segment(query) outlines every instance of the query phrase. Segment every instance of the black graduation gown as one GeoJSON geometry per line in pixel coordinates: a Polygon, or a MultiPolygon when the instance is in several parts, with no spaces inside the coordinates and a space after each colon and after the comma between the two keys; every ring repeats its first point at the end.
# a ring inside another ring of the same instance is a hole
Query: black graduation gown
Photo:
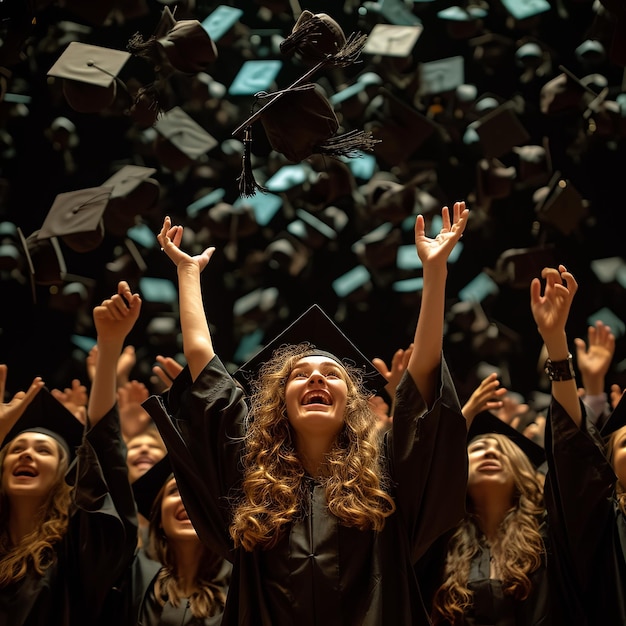
{"type": "Polygon", "coordinates": [[[605,456],[600,442],[588,432],[586,418],[582,428],[578,428],[560,404],[553,398],[550,410],[550,418],[546,426],[546,450],[549,469],[546,487],[546,503],[551,519],[558,519],[564,553],[563,579],[567,586],[567,601],[572,609],[572,624],[605,625],[609,626],[626,624],[626,521],[615,500],[616,476],[605,456]]]}
{"type": "MultiPolygon", "coordinates": [[[[562,623],[557,618],[558,607],[552,606],[559,598],[549,575],[547,563],[551,560],[548,528],[545,519],[540,527],[546,553],[539,568],[530,575],[531,583],[531,592],[525,600],[518,601],[503,593],[501,581],[490,579],[490,550],[486,541],[481,542],[480,549],[471,562],[468,583],[468,587],[474,594],[473,606],[456,626],[551,626],[562,623]]],[[[450,532],[435,543],[427,555],[418,563],[416,570],[429,606],[436,591],[442,583],[448,539],[454,534],[450,532]]]]}
{"type": "Polygon", "coordinates": [[[73,496],[74,509],[65,536],[54,547],[56,560],[40,577],[31,573],[24,580],[0,590],[0,624],[8,626],[80,626],[96,623],[108,591],[131,561],[136,547],[137,527],[134,498],[127,478],[126,449],[120,431],[118,414],[115,407],[92,428],[86,431],[82,443],[77,452],[76,466],[72,468],[74,485],[73,496]]]}
{"type": "Polygon", "coordinates": [[[384,438],[382,452],[392,484],[390,491],[398,507],[381,532],[365,532],[343,526],[328,512],[323,488],[312,479],[308,480],[309,497],[303,519],[293,522],[272,551],[234,549],[227,530],[230,522],[229,497],[235,494],[241,479],[239,462],[247,407],[240,390],[216,356],[190,387],[188,372],[177,378],[166,400],[155,395],[143,404],[157,424],[166,443],[186,509],[202,541],[233,562],[233,575],[222,624],[280,626],[289,624],[334,626],[355,625],[365,626],[429,624],[412,566],[431,543],[462,518],[467,475],[466,426],[448,369],[442,362],[438,397],[429,411],[409,375],[405,374],[398,388],[392,431],[384,438]]]}
{"type": "MultiPolygon", "coordinates": [[[[157,603],[154,593],[154,585],[158,574],[161,569],[161,564],[149,558],[143,549],[139,549],[123,580],[116,586],[109,599],[108,612],[101,622],[103,626],[180,626],[219,626],[221,623],[222,611],[208,618],[194,618],[189,607],[186,599],[181,599],[179,606],[175,607],[168,603],[163,607],[157,603]]],[[[232,567],[228,561],[224,561],[214,582],[222,587],[223,591],[227,592],[232,567]]]]}

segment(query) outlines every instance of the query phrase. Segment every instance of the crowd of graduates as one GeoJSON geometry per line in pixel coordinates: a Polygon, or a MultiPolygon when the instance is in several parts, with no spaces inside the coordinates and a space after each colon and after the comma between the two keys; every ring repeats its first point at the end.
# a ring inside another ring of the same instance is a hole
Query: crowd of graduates
{"type": "Polygon", "coordinates": [[[623,591],[626,548],[624,492],[626,285],[620,188],[624,163],[626,12],[619,0],[309,2],[263,1],[228,3],[101,0],[94,2],[0,2],[0,289],[0,623],[13,626],[258,624],[544,626],[626,624],[623,591]]]}

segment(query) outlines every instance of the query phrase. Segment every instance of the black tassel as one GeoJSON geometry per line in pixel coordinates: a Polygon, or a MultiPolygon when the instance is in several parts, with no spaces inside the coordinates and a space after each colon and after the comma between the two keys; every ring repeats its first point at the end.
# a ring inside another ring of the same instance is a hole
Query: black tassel
{"type": "Polygon", "coordinates": [[[157,39],[155,36],[151,36],[148,40],[144,40],[140,33],[136,33],[127,43],[127,49],[132,55],[148,60],[154,67],[155,71],[159,72],[162,68],[162,56],[158,46],[157,39]]]}
{"type": "Polygon", "coordinates": [[[367,39],[367,35],[358,33],[352,33],[348,38],[345,45],[341,48],[333,55],[327,59],[327,62],[337,67],[344,67],[355,63],[358,59],[361,53],[367,39]]]}
{"type": "Polygon", "coordinates": [[[316,151],[322,154],[334,157],[338,157],[342,156],[349,157],[355,157],[359,156],[359,152],[371,152],[376,144],[381,142],[381,140],[375,139],[369,131],[354,130],[347,133],[330,138],[323,144],[316,146],[316,151]]]}
{"type": "Polygon", "coordinates": [[[250,197],[255,195],[257,190],[266,193],[268,190],[257,182],[255,179],[251,163],[251,146],[252,142],[251,131],[251,126],[247,126],[244,132],[244,152],[242,158],[242,171],[237,180],[239,184],[239,192],[242,197],[250,197]]]}
{"type": "Polygon", "coordinates": [[[315,44],[317,40],[322,34],[320,29],[321,21],[319,17],[313,16],[299,27],[280,43],[279,48],[281,53],[287,55],[298,49],[303,45],[308,44],[315,44]]]}

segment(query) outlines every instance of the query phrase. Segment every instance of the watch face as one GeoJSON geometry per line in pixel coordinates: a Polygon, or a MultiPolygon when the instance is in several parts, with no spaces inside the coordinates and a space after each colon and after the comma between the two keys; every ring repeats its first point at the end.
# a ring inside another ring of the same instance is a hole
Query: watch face
{"type": "Polygon", "coordinates": [[[363,52],[367,54],[397,57],[405,57],[410,55],[415,45],[423,30],[423,25],[405,26],[401,26],[385,24],[376,24],[370,33],[363,48],[363,52]]]}

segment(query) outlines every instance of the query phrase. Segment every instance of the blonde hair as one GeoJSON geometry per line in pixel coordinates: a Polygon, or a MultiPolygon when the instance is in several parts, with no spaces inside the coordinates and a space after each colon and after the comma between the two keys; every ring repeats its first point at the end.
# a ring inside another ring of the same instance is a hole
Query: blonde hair
{"type": "MultiPolygon", "coordinates": [[[[496,541],[489,547],[495,557],[502,583],[503,592],[518,601],[526,599],[531,591],[530,575],[540,567],[546,550],[539,529],[540,519],[544,512],[542,485],[533,466],[526,455],[504,435],[492,433],[473,439],[491,438],[497,441],[502,453],[502,461],[513,475],[514,481],[513,505],[508,511],[500,525],[496,541]]],[[[444,581],[435,594],[433,604],[433,624],[448,622],[452,624],[460,623],[466,611],[472,606],[473,594],[468,585],[471,561],[481,550],[481,532],[469,496],[467,500],[468,513],[449,540],[444,571],[444,581]]]]}
{"type": "MultiPolygon", "coordinates": [[[[606,457],[612,468],[614,468],[614,446],[619,434],[621,433],[624,427],[622,427],[611,433],[606,442],[606,457]]],[[[615,489],[615,496],[619,507],[623,514],[626,515],[626,488],[616,476],[615,489]]]]}
{"type": "MultiPolygon", "coordinates": [[[[0,588],[22,580],[30,571],[40,576],[55,562],[54,545],[61,540],[66,533],[70,514],[71,498],[71,487],[64,481],[69,461],[66,450],[54,439],[58,451],[59,459],[55,479],[45,502],[38,512],[38,518],[33,531],[23,537],[14,546],[9,535],[8,525],[10,510],[10,501],[4,490],[0,488],[0,588]]],[[[0,449],[0,484],[2,484],[2,473],[5,458],[11,443],[0,449]]]]}
{"type": "MultiPolygon", "coordinates": [[[[303,515],[302,505],[306,498],[306,473],[292,442],[292,429],[286,414],[285,387],[288,376],[298,361],[304,357],[319,353],[308,344],[280,347],[261,369],[255,383],[244,443],[242,494],[235,507],[230,533],[236,545],[250,551],[257,546],[266,549],[275,546],[286,526],[303,515]]],[[[364,530],[382,530],[387,517],[395,511],[395,502],[384,489],[386,481],[381,464],[376,416],[371,409],[358,370],[343,365],[348,391],[344,424],[325,460],[321,479],[325,487],[328,509],[342,524],[364,530]]]]}
{"type": "MultiPolygon", "coordinates": [[[[163,530],[162,525],[161,503],[163,499],[166,487],[173,475],[164,482],[156,497],[151,511],[149,529],[149,556],[162,564],[155,583],[154,592],[157,600],[163,607],[168,600],[172,606],[177,607],[184,596],[179,587],[176,575],[176,564],[173,551],[170,547],[168,539],[163,530]]],[[[203,553],[194,584],[194,588],[189,598],[189,606],[194,617],[199,618],[206,618],[222,612],[225,606],[226,596],[223,585],[215,582],[216,578],[221,570],[223,559],[204,546],[202,546],[203,553]]]]}

